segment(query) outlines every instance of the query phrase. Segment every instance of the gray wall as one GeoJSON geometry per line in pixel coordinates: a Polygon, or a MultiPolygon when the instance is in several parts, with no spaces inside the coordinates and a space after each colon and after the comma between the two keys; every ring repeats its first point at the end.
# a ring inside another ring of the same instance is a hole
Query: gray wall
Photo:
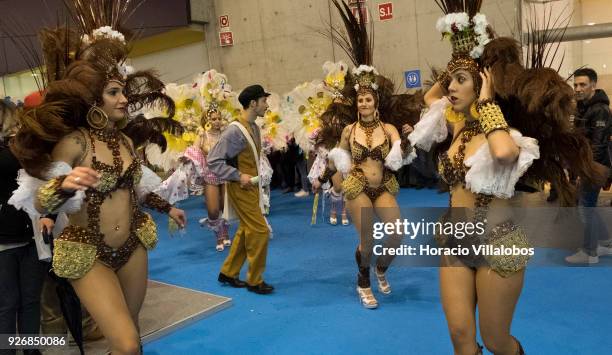
{"type": "MultiPolygon", "coordinates": [[[[200,8],[208,8],[210,22],[206,27],[209,62],[211,66],[227,74],[233,87],[238,89],[255,82],[263,84],[268,89],[282,94],[302,82],[322,77],[322,64],[327,60],[344,60],[350,64],[346,56],[339,47],[332,45],[330,41],[316,33],[316,29],[324,29],[324,23],[329,23],[331,14],[333,26],[343,28],[331,0],[191,0],[200,2],[200,8]],[[217,17],[225,14],[230,16],[230,26],[234,36],[234,47],[219,47],[217,17]]],[[[444,66],[450,58],[450,43],[440,40],[440,35],[435,28],[435,23],[441,12],[432,0],[393,0],[394,12],[393,20],[378,21],[378,4],[387,0],[366,0],[374,22],[375,44],[374,63],[381,73],[393,79],[399,87],[404,88],[403,75],[405,70],[420,69],[425,80],[430,76],[430,66],[444,66]]],[[[517,0],[484,0],[483,11],[499,35],[511,35],[517,31],[517,0]]]]}

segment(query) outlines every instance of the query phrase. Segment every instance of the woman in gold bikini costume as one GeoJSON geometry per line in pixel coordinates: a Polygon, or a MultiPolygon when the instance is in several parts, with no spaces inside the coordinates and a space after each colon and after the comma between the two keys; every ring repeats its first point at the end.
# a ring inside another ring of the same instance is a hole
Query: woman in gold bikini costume
{"type": "MultiPolygon", "coordinates": [[[[338,37],[337,33],[329,35],[337,43],[354,43],[359,45],[349,48],[343,46],[356,67],[347,76],[347,83],[353,84],[346,96],[345,103],[335,104],[348,106],[341,110],[335,106],[328,108],[329,114],[334,115],[340,111],[351,112],[357,111],[357,122],[347,125],[343,130],[336,148],[332,149],[328,155],[329,164],[320,178],[313,183],[314,190],[318,190],[323,182],[328,181],[338,171],[345,176],[342,186],[345,196],[348,209],[360,239],[355,255],[358,268],[357,293],[363,306],[370,309],[377,308],[378,304],[370,286],[370,261],[373,251],[373,240],[372,232],[369,228],[374,214],[383,222],[394,222],[400,218],[400,211],[395,196],[399,190],[399,185],[393,172],[412,161],[417,156],[406,138],[420,114],[418,95],[394,94],[394,84],[371,66],[373,51],[365,23],[361,17],[363,12],[357,10],[358,20],[346,3],[334,0],[334,4],[345,24],[347,38],[338,37]],[[374,213],[362,213],[369,210],[374,213]],[[398,128],[403,132],[401,137],[398,128]]],[[[379,291],[384,294],[391,294],[391,288],[385,274],[393,259],[391,255],[384,255],[377,258],[375,272],[379,291]]],[[[397,235],[390,235],[384,242],[384,248],[398,247],[402,240],[397,235]]]]}
{"type": "MultiPolygon", "coordinates": [[[[394,222],[400,218],[400,212],[395,196],[399,191],[399,185],[393,172],[401,167],[408,152],[401,148],[402,139],[394,125],[382,122],[378,112],[377,80],[382,80],[374,68],[361,66],[362,71],[354,71],[353,75],[358,85],[356,100],[358,115],[357,122],[346,126],[343,131],[337,148],[332,149],[327,157],[331,160],[322,180],[330,177],[335,169],[348,175],[342,183],[347,203],[347,208],[354,222],[355,227],[360,236],[360,242],[355,254],[359,269],[357,291],[364,308],[376,308],[378,303],[372,292],[370,285],[369,264],[373,246],[373,239],[371,233],[363,233],[362,226],[364,222],[363,208],[371,208],[383,222],[394,222]]],[[[378,258],[375,270],[379,291],[384,294],[391,294],[391,288],[385,276],[385,274],[393,258],[386,255],[378,258]]],[[[384,247],[397,247],[401,242],[401,238],[389,236],[384,247]]],[[[314,188],[319,188],[319,181],[314,188]]]]}
{"type": "MultiPolygon", "coordinates": [[[[569,124],[573,92],[557,72],[539,63],[530,63],[531,69],[523,68],[521,48],[513,38],[493,38],[484,15],[478,13],[481,1],[436,0],[446,15],[437,22],[437,29],[452,40],[453,56],[446,69],[425,97],[429,110],[415,126],[409,138],[412,145],[428,150],[434,141],[440,143],[451,133],[452,141],[446,152],[440,155],[439,174],[450,187],[450,217],[459,217],[459,221],[485,222],[485,235],[462,238],[440,235],[436,239],[441,245],[450,247],[475,243],[509,247],[527,248],[531,245],[521,227],[513,222],[507,208],[520,199],[519,191],[529,191],[543,181],[552,181],[562,186],[565,204],[573,203],[573,193],[562,170],[564,165],[586,180],[596,179],[598,174],[583,139],[571,131],[569,124]],[[468,212],[454,207],[467,208],[468,212]]],[[[522,346],[511,334],[511,325],[515,308],[523,286],[524,274],[529,257],[524,255],[506,255],[484,256],[471,254],[467,256],[444,256],[441,261],[440,276],[441,297],[455,354],[482,354],[482,347],[476,341],[476,306],[478,310],[480,330],[486,348],[494,354],[524,354],[522,346]]]]}
{"type": "Polygon", "coordinates": [[[145,167],[137,156],[131,139],[121,131],[128,121],[128,107],[135,109],[157,102],[167,104],[171,113],[174,109],[172,101],[160,92],[164,86],[151,72],[131,72],[123,63],[128,49],[119,33],[114,31],[101,36],[91,35],[76,59],[66,68],[62,79],[49,84],[43,104],[33,110],[25,112],[22,118],[23,126],[11,147],[26,169],[19,177],[20,187],[13,196],[24,209],[35,208],[41,213],[68,213],[70,223],[54,241],[53,272],[69,280],[80,300],[97,323],[108,342],[113,354],[137,354],[141,352],[138,317],[147,289],[147,251],[155,247],[157,240],[156,226],[151,217],[140,209],[141,204],[167,214],[181,226],[186,224],[184,211],[175,208],[152,192],[161,181],[151,170],[145,167]]]}

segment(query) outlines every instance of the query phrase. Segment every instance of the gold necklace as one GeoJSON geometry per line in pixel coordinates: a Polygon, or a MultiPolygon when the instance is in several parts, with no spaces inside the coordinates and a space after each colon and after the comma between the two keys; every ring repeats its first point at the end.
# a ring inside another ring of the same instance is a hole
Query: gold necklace
{"type": "Polygon", "coordinates": [[[368,147],[368,149],[371,149],[372,144],[373,140],[373,134],[374,130],[378,127],[380,122],[379,120],[375,118],[375,119],[371,121],[367,121],[359,120],[358,123],[360,127],[364,132],[366,135],[366,143],[368,147]]]}
{"type": "Polygon", "coordinates": [[[453,110],[452,106],[449,105],[445,110],[444,113],[446,120],[450,122],[451,123],[455,123],[463,121],[466,118],[464,114],[460,112],[457,112],[453,110]]]}

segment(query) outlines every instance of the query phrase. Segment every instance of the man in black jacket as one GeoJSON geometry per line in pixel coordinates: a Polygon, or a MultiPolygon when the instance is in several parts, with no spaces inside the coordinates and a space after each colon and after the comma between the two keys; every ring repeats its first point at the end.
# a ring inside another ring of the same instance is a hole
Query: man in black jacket
{"type": "MultiPolygon", "coordinates": [[[[46,271],[44,263],[39,260],[33,238],[32,221],[26,212],[16,209],[7,203],[13,192],[18,186],[16,179],[21,165],[8,147],[9,138],[14,132],[8,121],[15,113],[4,103],[0,101],[0,126],[2,130],[0,137],[0,334],[38,335],[40,323],[40,297],[42,285],[46,271]]],[[[37,349],[24,350],[24,354],[41,354],[37,349]]],[[[0,349],[0,354],[15,354],[14,350],[0,349]]]]}
{"type": "MultiPolygon", "coordinates": [[[[597,74],[593,69],[583,68],[574,71],[574,86],[577,102],[577,114],[574,122],[576,129],[581,130],[590,142],[595,161],[610,168],[611,163],[608,148],[612,126],[612,118],[609,107],[610,100],[604,91],[596,88],[597,82],[597,74]]],[[[579,201],[581,216],[585,225],[584,232],[584,241],[582,249],[575,254],[566,258],[567,263],[586,263],[591,264],[599,262],[598,256],[612,254],[612,248],[608,245],[599,245],[601,240],[608,239],[608,232],[601,218],[594,210],[597,205],[598,198],[602,186],[594,186],[584,183],[580,183],[579,190],[579,201]]]]}

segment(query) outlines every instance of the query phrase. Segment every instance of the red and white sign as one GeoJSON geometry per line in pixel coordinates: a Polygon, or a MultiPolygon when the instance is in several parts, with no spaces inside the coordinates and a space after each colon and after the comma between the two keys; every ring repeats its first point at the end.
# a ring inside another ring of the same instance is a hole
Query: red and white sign
{"type": "Polygon", "coordinates": [[[233,33],[230,31],[226,32],[220,32],[219,34],[220,46],[222,47],[229,46],[233,46],[234,43],[233,38],[233,33]]]}
{"type": "Polygon", "coordinates": [[[382,21],[389,20],[393,18],[393,5],[392,1],[387,3],[383,3],[378,5],[379,15],[379,19],[382,21]]]}
{"type": "Polygon", "coordinates": [[[369,14],[368,9],[364,6],[365,7],[361,7],[361,10],[362,16],[360,19],[358,12],[359,7],[352,7],[351,9],[353,14],[359,23],[360,22],[362,17],[364,19],[366,24],[369,23],[369,14]]]}
{"type": "Polygon", "coordinates": [[[229,21],[229,16],[227,15],[221,15],[223,16],[219,16],[219,24],[220,28],[227,28],[230,26],[229,21]]]}

